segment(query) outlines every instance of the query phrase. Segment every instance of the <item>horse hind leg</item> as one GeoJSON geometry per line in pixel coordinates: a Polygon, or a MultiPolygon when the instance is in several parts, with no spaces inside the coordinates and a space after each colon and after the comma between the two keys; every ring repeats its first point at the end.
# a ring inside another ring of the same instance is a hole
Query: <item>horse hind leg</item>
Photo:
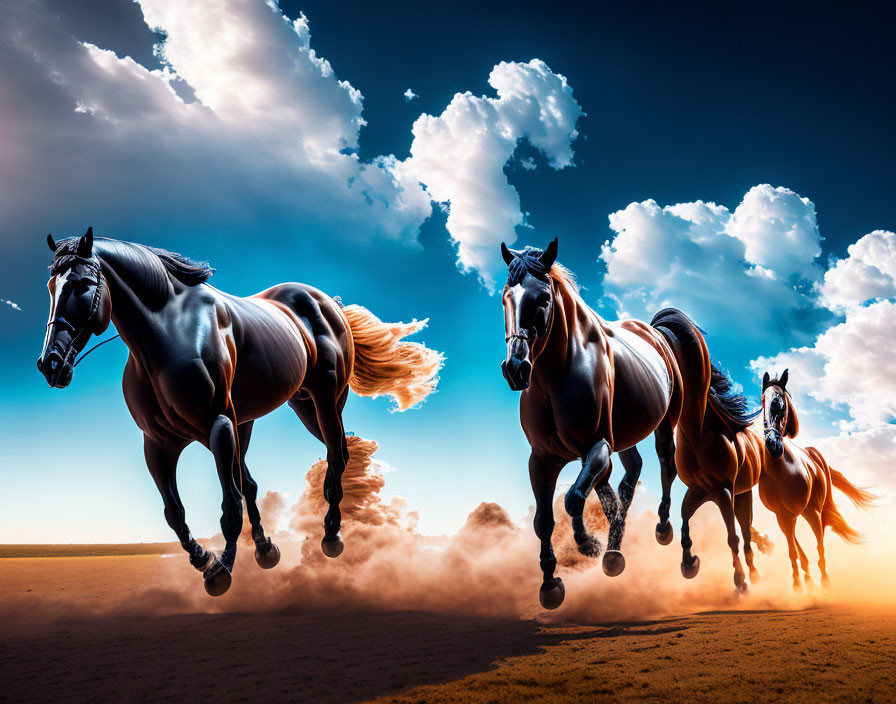
{"type": "Polygon", "coordinates": [[[606,482],[610,472],[610,450],[607,441],[601,440],[594,444],[584,460],[582,468],[574,484],[567,492],[564,503],[567,512],[571,519],[574,538],[580,553],[589,557],[599,557],[602,548],[601,544],[597,538],[588,532],[584,524],[583,515],[586,498],[597,481],[606,482]]]}
{"type": "Polygon", "coordinates": [[[618,453],[626,474],[620,482],[617,496],[608,482],[599,484],[595,488],[609,522],[609,534],[607,550],[604,554],[602,568],[607,576],[617,576],[623,572],[625,567],[625,560],[621,550],[621,546],[628,513],[642,468],[643,463],[637,448],[633,447],[618,453]]]}
{"type": "Polygon", "coordinates": [[[238,435],[242,476],[242,485],[248,516],[252,529],[251,534],[256,547],[255,558],[258,565],[264,569],[271,569],[279,563],[280,557],[280,549],[265,535],[257,502],[258,486],[250,474],[245,459],[254,422],[253,420],[238,426],[238,435]]]}
{"type": "Polygon", "coordinates": [[[698,574],[700,563],[699,557],[691,552],[692,544],[689,528],[689,521],[696,511],[709,497],[706,491],[699,487],[689,487],[684,496],[681,507],[682,519],[681,541],[682,551],[681,573],[687,579],[693,579],[698,574]]]}
{"type": "Polygon", "coordinates": [[[727,534],[727,541],[732,554],[732,561],[734,569],[734,580],[736,589],[739,594],[746,594],[748,590],[742,563],[739,556],[739,544],[740,540],[737,534],[735,523],[734,502],[733,491],[727,486],[717,492],[713,498],[721,513],[726,526],[727,534]]]}
{"type": "Polygon", "coordinates": [[[671,504],[671,487],[677,474],[677,469],[675,463],[675,454],[674,431],[668,418],[663,420],[655,432],[655,445],[660,467],[662,490],[662,496],[658,511],[658,521],[655,532],[656,540],[662,545],[669,545],[673,539],[673,528],[669,519],[671,504]]]}
{"type": "Polygon", "coordinates": [[[753,495],[751,491],[734,496],[734,511],[741,529],[744,543],[744,554],[750,576],[750,582],[754,585],[759,582],[759,574],[754,565],[754,554],[751,543],[751,535],[753,512],[753,495]]]}

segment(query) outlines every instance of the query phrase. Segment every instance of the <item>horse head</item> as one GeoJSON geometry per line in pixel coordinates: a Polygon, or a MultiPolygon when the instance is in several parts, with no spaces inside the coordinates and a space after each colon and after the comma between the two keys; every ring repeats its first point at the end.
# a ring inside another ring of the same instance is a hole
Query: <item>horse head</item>
{"type": "Polygon", "coordinates": [[[502,242],[501,249],[503,258],[508,267],[508,277],[503,292],[507,356],[502,365],[502,372],[512,390],[523,391],[529,386],[536,343],[539,337],[547,335],[554,303],[554,291],[549,273],[557,257],[558,241],[556,237],[545,250],[528,247],[520,251],[511,250],[502,242]]]}
{"type": "Polygon", "coordinates": [[[51,277],[48,283],[50,298],[50,313],[42,352],[37,361],[37,367],[51,387],[64,388],[71,382],[76,359],[86,345],[92,335],[104,332],[110,323],[112,309],[108,286],[103,276],[100,263],[93,253],[93,230],[89,227],[85,235],[77,239],[73,238],[57,243],[48,234],[47,243],[54,255],[50,267],[51,277]]]}
{"type": "Polygon", "coordinates": [[[789,370],[785,370],[778,379],[772,379],[767,371],[764,375],[762,389],[762,401],[765,441],[766,447],[773,458],[779,458],[784,454],[783,437],[795,437],[799,430],[799,422],[789,394],[786,388],[789,376],[789,370]]]}

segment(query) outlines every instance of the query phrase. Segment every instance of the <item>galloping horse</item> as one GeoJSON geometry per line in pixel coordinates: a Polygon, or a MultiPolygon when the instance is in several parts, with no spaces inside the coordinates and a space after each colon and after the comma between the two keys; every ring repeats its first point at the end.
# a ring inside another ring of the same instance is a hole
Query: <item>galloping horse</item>
{"type": "Polygon", "coordinates": [[[822,587],[826,590],[829,586],[824,550],[824,530],[829,526],[846,541],[852,543],[860,542],[861,535],[848,525],[835,504],[832,493],[833,486],[843,492],[856,506],[864,508],[871,506],[876,497],[869,491],[856,487],[840,472],[830,467],[818,450],[812,447],[801,448],[791,441],[799,433],[799,421],[790,396],[786,389],[789,370],[785,370],[779,379],[771,379],[768,373],[764,374],[762,386],[762,405],[765,440],[762,450],[762,471],[759,482],[759,493],[762,503],[776,515],[778,523],[786,538],[793,572],[793,589],[802,589],[797,561],[797,554],[804,571],[807,585],[812,583],[808,559],[795,538],[796,517],[802,515],[809,524],[816,536],[822,587]]]}
{"type": "Polygon", "coordinates": [[[48,234],[47,242],[52,253],[49,321],[38,368],[52,387],[65,388],[71,381],[76,360],[93,334],[100,334],[113,322],[130,352],[123,376],[123,391],[130,413],[143,432],[146,463],[163,499],[165,518],[189,555],[191,564],[203,573],[206,591],[215,597],[229,589],[242,520],[242,500],[245,496],[258,565],[271,569],[280,559],[279,549],[265,536],[256,502],[257,486],[244,463],[254,421],[287,402],[308,430],[326,445],[328,467],[323,489],[329,508],[324,522],[323,553],[336,558],[343,550],[340,528],[341,475],[349,458],[341,414],[350,388],[362,396],[391,395],[401,410],[414,406],[434,390],[443,356],[419,343],[402,342],[402,338],[424,327],[426,321],[403,324],[385,324],[361,306],[344,306],[317,289],[298,283],[284,283],[245,299],[226,294],[205,283],[215,270],[168,251],[112,239],[94,238],[91,227],[84,236],[56,242],[48,234]],[[219,558],[199,545],[190,534],[176,484],[176,464],[183,449],[194,440],[204,444],[214,456],[223,494],[221,528],[227,545],[219,558]]]}
{"type": "MultiPolygon", "coordinates": [[[[501,369],[511,389],[521,391],[520,422],[531,447],[529,474],[536,501],[535,532],[541,542],[540,561],[543,577],[539,598],[543,607],[553,609],[562,603],[565,593],[561,578],[554,576],[556,565],[551,540],[554,524],[552,501],[558,475],[566,463],[581,458],[582,468],[565,501],[578,548],[583,554],[598,557],[602,546],[585,528],[582,516],[586,498],[593,486],[610,523],[608,547],[602,562],[605,573],[614,577],[624,570],[621,543],[628,509],[643,465],[634,444],[655,432],[657,450],[664,475],[673,473],[673,429],[681,417],[692,412],[695,402],[691,389],[703,390],[704,399],[709,377],[707,355],[700,331],[680,312],[669,308],[658,314],[651,325],[635,320],[606,323],[584,302],[569,271],[555,263],[559,244],[555,238],[544,251],[529,247],[515,252],[502,245],[502,255],[510,270],[503,293],[507,355],[501,369]],[[616,450],[626,471],[617,495],[609,484],[611,469],[610,455],[616,450]]],[[[667,502],[661,526],[671,540],[667,502]]]]}
{"type": "MultiPolygon", "coordinates": [[[[735,526],[735,519],[740,525],[744,541],[744,552],[752,582],[758,581],[758,573],[754,567],[751,538],[761,538],[752,528],[752,488],[759,482],[762,469],[762,442],[748,429],[759,412],[747,413],[747,398],[733,391],[729,378],[716,365],[710,365],[710,380],[705,396],[705,414],[690,417],[675,429],[675,466],[677,474],[688,488],[682,502],[682,557],[681,570],[684,577],[693,579],[699,571],[700,559],[692,550],[689,522],[696,510],[705,502],[711,500],[718,506],[726,526],[729,546],[732,552],[736,590],[741,593],[748,591],[745,576],[739,556],[739,540],[735,526]]],[[[668,496],[668,486],[664,485],[664,496],[668,496]]],[[[765,542],[756,540],[761,550],[765,542]]]]}

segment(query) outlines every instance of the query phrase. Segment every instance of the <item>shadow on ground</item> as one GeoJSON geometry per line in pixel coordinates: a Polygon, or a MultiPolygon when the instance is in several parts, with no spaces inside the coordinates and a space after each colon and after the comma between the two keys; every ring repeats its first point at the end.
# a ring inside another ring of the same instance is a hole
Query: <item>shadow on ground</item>
{"type": "Polygon", "coordinates": [[[420,685],[444,682],[491,669],[496,659],[537,653],[540,647],[586,635],[542,629],[535,621],[493,619],[414,612],[349,613],[345,612],[186,615],[147,619],[104,619],[58,624],[30,633],[4,638],[0,647],[0,675],[3,701],[65,701],[69,703],[124,700],[311,701],[318,703],[357,701],[392,694],[420,685]]]}

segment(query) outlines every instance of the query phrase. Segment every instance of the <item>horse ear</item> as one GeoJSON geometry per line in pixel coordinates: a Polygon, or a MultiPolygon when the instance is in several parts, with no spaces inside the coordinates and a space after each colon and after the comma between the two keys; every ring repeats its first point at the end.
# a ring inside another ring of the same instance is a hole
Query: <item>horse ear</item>
{"type": "Polygon", "coordinates": [[[47,243],[51,252],[55,253],[56,249],[56,244],[51,234],[47,234],[47,243]]]}
{"type": "Polygon", "coordinates": [[[556,260],[558,251],[558,238],[555,237],[548,246],[540,258],[540,261],[546,269],[550,270],[556,260]]]}
{"type": "Polygon", "coordinates": [[[501,244],[501,250],[502,256],[506,264],[509,266],[512,261],[514,256],[510,250],[509,250],[503,241],[501,244]]]}
{"type": "Polygon", "coordinates": [[[86,258],[92,258],[93,242],[93,232],[92,227],[89,227],[85,235],[80,238],[77,253],[79,257],[86,258]]]}
{"type": "Polygon", "coordinates": [[[767,370],[764,374],[762,382],[762,390],[764,393],[765,389],[769,386],[770,379],[770,376],[767,370]]]}
{"type": "Polygon", "coordinates": [[[778,385],[783,389],[785,388],[788,381],[789,373],[789,369],[785,369],[781,376],[779,380],[778,385]]]}

